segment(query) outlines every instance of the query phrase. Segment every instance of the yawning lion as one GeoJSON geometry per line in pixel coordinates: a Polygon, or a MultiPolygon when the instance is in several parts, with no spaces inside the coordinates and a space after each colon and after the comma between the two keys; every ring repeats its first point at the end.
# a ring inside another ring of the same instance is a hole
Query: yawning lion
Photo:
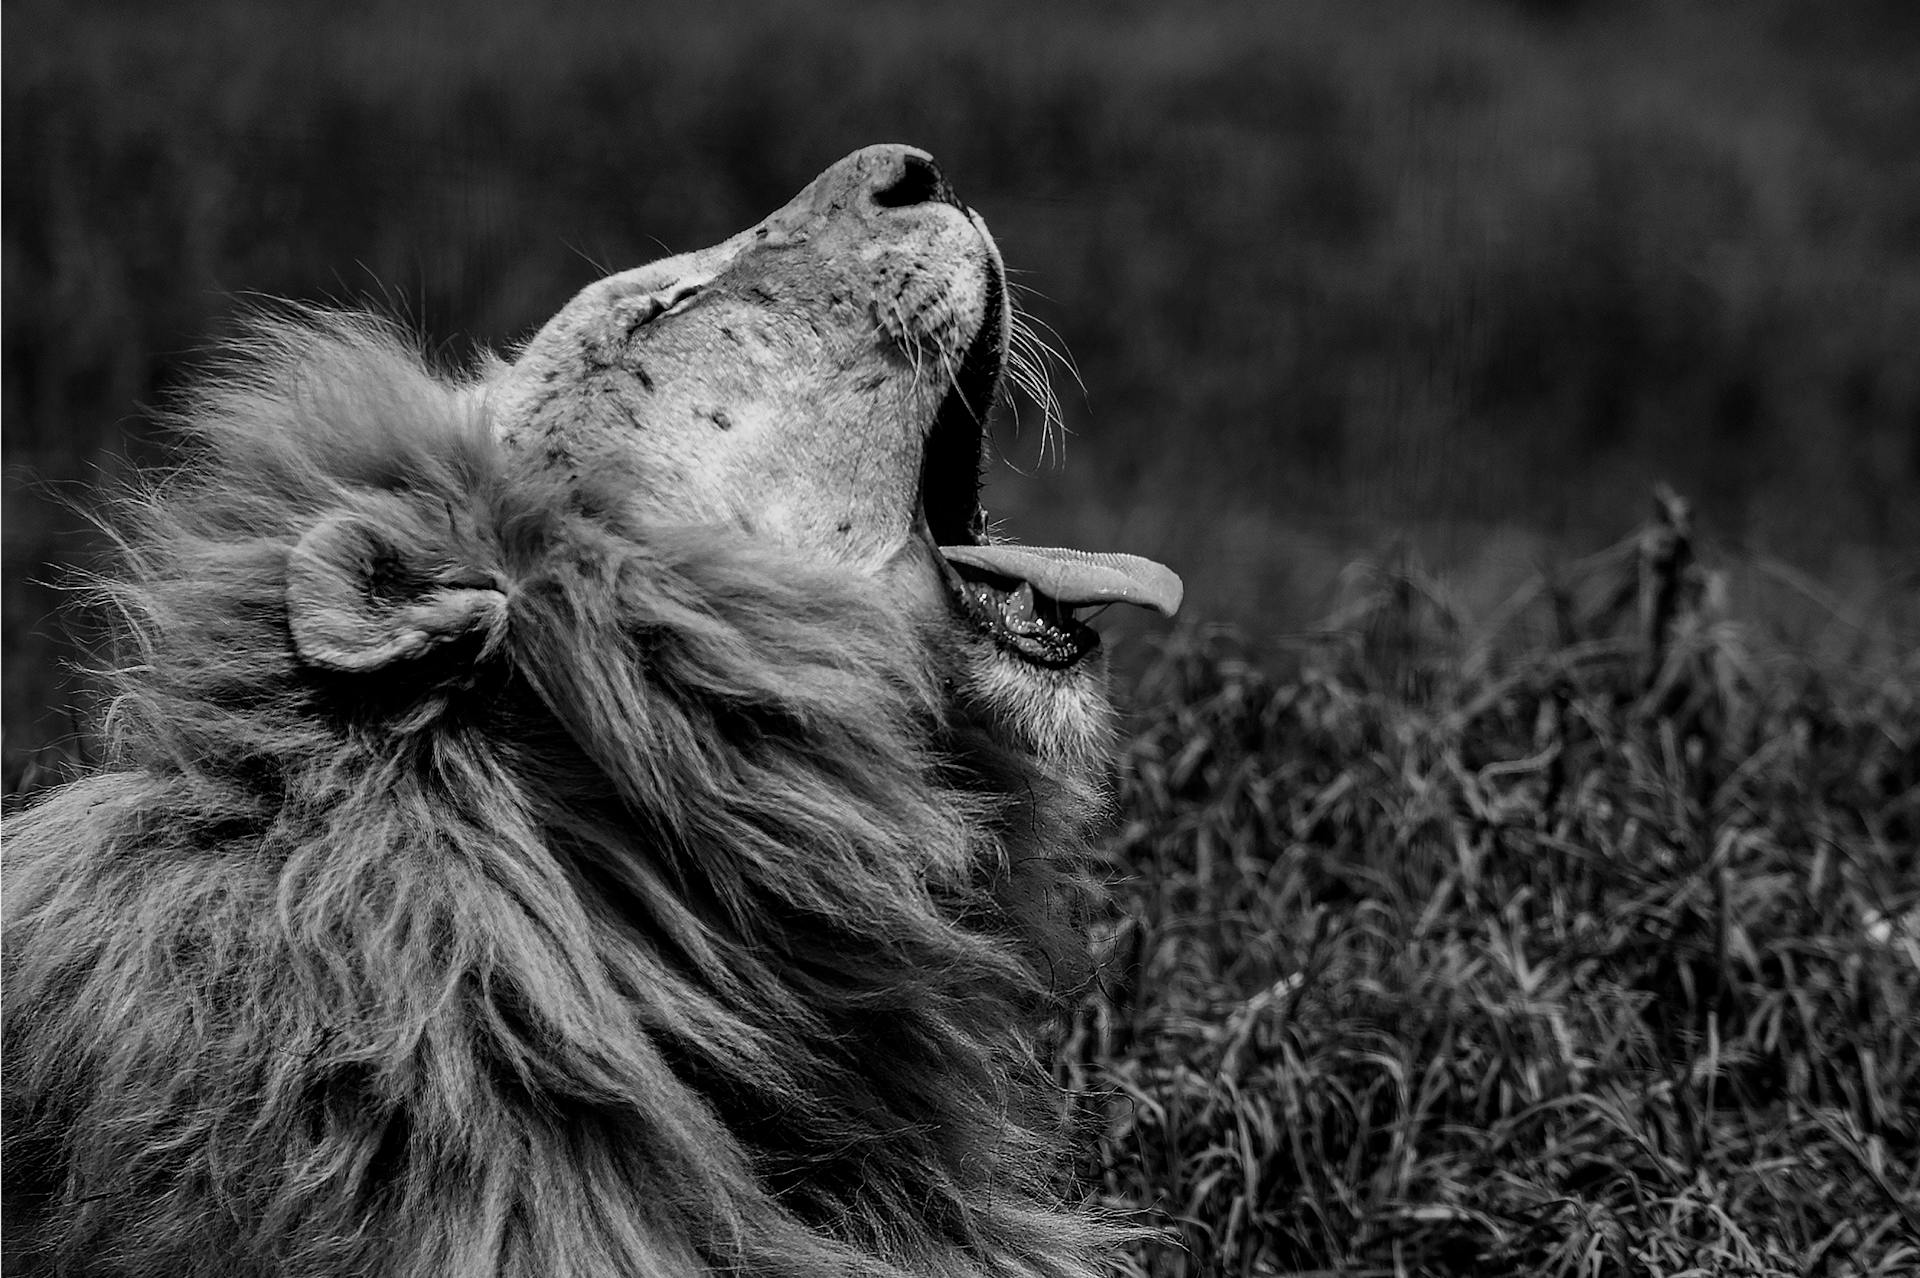
{"type": "Polygon", "coordinates": [[[432,374],[377,322],[322,314],[268,322],[183,418],[195,447],[178,472],[123,507],[124,568],[107,584],[127,627],[106,736],[111,762],[9,823],[5,875],[6,1258],[10,1272],[158,1275],[1074,1275],[1091,1273],[1111,1229],[1058,1184],[1052,1103],[1026,1034],[1074,977],[1086,828],[1101,813],[1108,726],[1097,637],[1074,612],[1119,600],[1174,611],[1179,580],[1149,560],[995,542],[978,501],[983,418],[998,389],[1012,317],[994,241],[924,153],[891,145],[850,155],[763,223],[715,247],[603,279],[582,292],[518,354],[456,381],[432,374]]]}

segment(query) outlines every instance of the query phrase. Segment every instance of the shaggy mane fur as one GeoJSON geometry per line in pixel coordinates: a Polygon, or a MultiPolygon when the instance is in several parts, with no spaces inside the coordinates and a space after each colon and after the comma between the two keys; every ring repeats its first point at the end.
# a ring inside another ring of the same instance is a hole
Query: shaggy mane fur
{"type": "Polygon", "coordinates": [[[128,627],[109,730],[112,762],[8,824],[5,886],[7,1259],[10,1270],[156,1275],[1089,1274],[1103,1229],[1056,1197],[1051,1096],[1023,1036],[1075,970],[1070,928],[1050,920],[1078,891],[1079,825],[1096,806],[1093,784],[1011,750],[941,679],[942,635],[917,632],[876,588],[714,530],[648,526],[590,478],[534,473],[492,438],[483,388],[441,381],[378,325],[340,318],[263,325],[250,354],[187,415],[198,451],[176,476],[134,502],[124,572],[108,586],[128,627]],[[505,628],[384,672],[328,673],[296,659],[284,604],[290,549],[318,521],[345,514],[401,549],[384,590],[428,569],[493,581],[507,598],[505,628]]]}

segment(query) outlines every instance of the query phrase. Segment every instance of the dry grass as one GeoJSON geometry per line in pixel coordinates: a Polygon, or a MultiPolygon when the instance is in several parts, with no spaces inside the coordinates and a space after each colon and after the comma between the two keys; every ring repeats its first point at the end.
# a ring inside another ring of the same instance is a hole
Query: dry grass
{"type": "Polygon", "coordinates": [[[1415,572],[1377,571],[1349,630],[1306,652],[1288,677],[1264,675],[1222,639],[1188,637],[1169,647],[1135,694],[1151,710],[1125,759],[1125,826],[1111,850],[1122,903],[1102,985],[1080,1008],[1059,1051],[1063,1075],[1091,1094],[1079,1111],[1090,1179],[1113,1202],[1148,1208],[1170,1236],[1136,1257],[1150,1274],[1896,1274],[1920,1265],[1920,655],[1887,648],[1884,663],[1810,664],[1726,615],[1713,575],[1694,565],[1682,510],[1646,533],[1471,636],[1415,572]],[[1557,643],[1526,638],[1528,621],[1565,632],[1557,643]]]}

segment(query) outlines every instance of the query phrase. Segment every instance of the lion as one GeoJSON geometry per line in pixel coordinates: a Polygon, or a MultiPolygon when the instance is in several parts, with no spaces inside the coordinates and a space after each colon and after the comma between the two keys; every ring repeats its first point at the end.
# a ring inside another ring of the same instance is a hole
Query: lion
{"type": "Polygon", "coordinates": [[[121,507],[122,566],[102,581],[126,633],[103,731],[109,761],[9,822],[5,866],[5,1244],[9,1271],[125,1275],[1083,1275],[1095,1272],[1118,1227],[1064,1184],[1056,1101],[1034,1051],[1034,1029],[1086,970],[1077,923],[1096,890],[1087,855],[1107,802],[1111,722],[1098,637],[1079,612],[1117,602],[1174,612],[1179,578],[1148,559],[1019,545],[992,535],[980,498],[983,418],[1000,389],[1014,317],[995,241],[923,151],[884,145],[842,159],[767,220],[719,245],[602,279],[576,296],[517,353],[454,376],[432,371],[390,324],[320,311],[268,317],[185,409],[186,459],[121,507]]]}

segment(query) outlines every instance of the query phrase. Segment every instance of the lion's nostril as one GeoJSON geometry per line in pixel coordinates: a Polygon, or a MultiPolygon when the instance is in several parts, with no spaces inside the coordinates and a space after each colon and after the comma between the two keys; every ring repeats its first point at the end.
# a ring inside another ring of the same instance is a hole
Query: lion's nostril
{"type": "Polygon", "coordinates": [[[892,182],[875,190],[873,196],[874,202],[884,207],[900,207],[924,203],[938,202],[960,207],[957,195],[937,166],[929,157],[909,153],[902,158],[901,172],[892,182]]]}

